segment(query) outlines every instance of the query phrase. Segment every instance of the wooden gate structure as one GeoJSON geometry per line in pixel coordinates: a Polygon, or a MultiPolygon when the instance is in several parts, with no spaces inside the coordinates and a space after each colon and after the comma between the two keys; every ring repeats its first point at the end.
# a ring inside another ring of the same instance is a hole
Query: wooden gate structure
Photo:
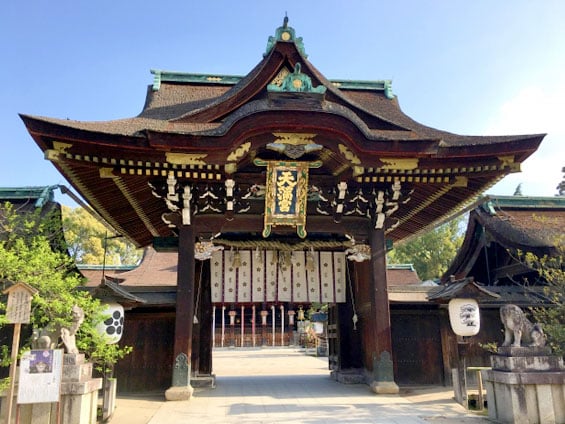
{"type": "MultiPolygon", "coordinates": [[[[368,383],[376,393],[396,393],[398,388],[393,370],[390,313],[387,291],[385,254],[389,244],[426,230],[460,210],[506,174],[519,171],[521,163],[536,150],[544,135],[492,136],[463,136],[424,126],[403,113],[388,81],[329,80],[308,61],[303,42],[286,20],[269,39],[262,60],[244,77],[182,73],[154,70],[143,111],[136,117],[104,122],[89,122],[21,115],[27,129],[46,156],[99,216],[139,247],[152,245],[156,250],[178,251],[178,268],[172,373],[167,399],[185,399],[191,396],[191,376],[211,371],[211,335],[194,334],[196,258],[205,257],[221,246],[225,252],[276,252],[277,298],[296,303],[300,284],[310,284],[317,267],[333,267],[332,276],[347,269],[352,294],[332,309],[332,363],[337,374],[362,365],[368,383]],[[300,254],[310,275],[299,283],[297,274],[281,271],[300,254]],[[307,255],[337,252],[348,263],[308,262],[307,255]],[[357,322],[352,321],[352,300],[355,306],[357,322]]],[[[220,281],[225,287],[237,280],[233,290],[242,290],[248,275],[236,270],[220,281]]],[[[320,292],[328,277],[320,276],[320,292]]],[[[241,270],[234,257],[230,266],[241,270]]]]}

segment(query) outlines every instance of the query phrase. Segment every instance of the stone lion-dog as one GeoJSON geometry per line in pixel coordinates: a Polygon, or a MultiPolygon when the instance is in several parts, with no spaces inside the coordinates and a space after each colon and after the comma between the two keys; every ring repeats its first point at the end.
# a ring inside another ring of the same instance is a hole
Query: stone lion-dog
{"type": "Polygon", "coordinates": [[[500,317],[505,329],[505,338],[502,346],[507,346],[520,347],[522,342],[526,346],[536,346],[543,347],[546,343],[546,338],[544,333],[540,324],[533,324],[525,315],[521,308],[511,303],[500,308],[500,317]]]}

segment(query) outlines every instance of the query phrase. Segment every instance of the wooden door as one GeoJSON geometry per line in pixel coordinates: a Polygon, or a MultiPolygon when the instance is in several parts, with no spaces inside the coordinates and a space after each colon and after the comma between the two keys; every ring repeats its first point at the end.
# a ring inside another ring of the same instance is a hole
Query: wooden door
{"type": "Polygon", "coordinates": [[[133,352],[118,362],[115,368],[114,376],[117,377],[117,392],[126,393],[160,391],[168,389],[172,382],[173,351],[175,318],[174,312],[166,313],[132,313],[126,315],[125,319],[124,332],[120,345],[133,346],[133,352]]]}
{"type": "Polygon", "coordinates": [[[395,381],[401,385],[444,385],[442,352],[441,347],[440,323],[437,311],[431,310],[419,311],[395,311],[391,313],[393,357],[395,369],[395,381]]]}

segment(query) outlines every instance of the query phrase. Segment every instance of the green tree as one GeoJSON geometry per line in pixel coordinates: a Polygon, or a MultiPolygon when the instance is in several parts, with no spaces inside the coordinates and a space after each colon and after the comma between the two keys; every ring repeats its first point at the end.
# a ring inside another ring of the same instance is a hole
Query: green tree
{"type": "Polygon", "coordinates": [[[555,237],[556,254],[546,255],[542,257],[536,255],[530,252],[520,254],[521,258],[527,266],[536,270],[540,276],[545,280],[547,284],[544,288],[544,293],[549,304],[548,306],[530,308],[535,321],[541,323],[548,340],[548,343],[554,352],[560,355],[565,355],[565,264],[564,260],[565,254],[565,234],[560,234],[555,237]]]}
{"type": "MultiPolygon", "coordinates": [[[[558,192],[557,196],[565,196],[565,174],[562,180],[558,185],[556,188],[557,188],[558,192]]],[[[565,167],[563,167],[562,170],[563,173],[565,173],[565,167]]]]}
{"type": "Polygon", "coordinates": [[[445,272],[455,256],[463,240],[463,234],[462,225],[465,220],[465,216],[461,216],[450,221],[428,232],[409,241],[394,247],[388,256],[388,262],[392,264],[407,263],[411,263],[418,273],[419,277],[423,280],[438,278],[445,272]]]}
{"type": "MultiPolygon", "coordinates": [[[[59,234],[58,227],[53,227],[55,221],[52,216],[42,217],[37,213],[23,215],[14,209],[11,204],[7,203],[0,207],[0,281],[24,282],[38,290],[32,301],[31,326],[36,329],[51,328],[57,335],[60,327],[68,327],[71,323],[71,308],[75,305],[80,306],[85,313],[85,319],[77,334],[77,348],[98,366],[111,365],[131,351],[130,347],[121,348],[117,345],[108,345],[100,334],[96,330],[96,325],[106,318],[103,314],[104,307],[86,291],[82,289],[82,276],[75,271],[74,263],[65,250],[53,248],[54,234],[59,234]]],[[[25,342],[26,349],[31,345],[32,339],[25,342]]],[[[5,311],[5,298],[0,307],[5,311]]],[[[2,352],[7,353],[7,348],[2,347],[2,352]]]]}
{"type": "Polygon", "coordinates": [[[135,245],[124,238],[110,233],[106,227],[83,208],[79,207],[73,208],[63,206],[63,226],[65,238],[70,255],[77,264],[100,265],[105,263],[107,265],[134,265],[138,263],[142,255],[142,250],[136,248],[135,245]]]}

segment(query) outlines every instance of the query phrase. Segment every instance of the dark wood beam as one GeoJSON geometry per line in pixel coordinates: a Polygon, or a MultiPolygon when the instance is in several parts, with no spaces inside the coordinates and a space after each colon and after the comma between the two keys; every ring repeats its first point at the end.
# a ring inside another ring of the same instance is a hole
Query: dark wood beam
{"type": "MultiPolygon", "coordinates": [[[[245,215],[235,215],[234,220],[228,221],[224,215],[198,215],[193,218],[194,225],[198,228],[197,236],[214,235],[218,233],[262,233],[265,219],[260,215],[245,215]]],[[[310,216],[307,218],[306,229],[309,234],[348,234],[354,236],[357,242],[366,241],[368,236],[367,229],[368,219],[360,217],[343,217],[341,223],[335,223],[332,217],[326,216],[310,216]]],[[[277,226],[273,228],[272,234],[276,234],[287,235],[296,233],[296,229],[290,226],[277,226]]]]}

